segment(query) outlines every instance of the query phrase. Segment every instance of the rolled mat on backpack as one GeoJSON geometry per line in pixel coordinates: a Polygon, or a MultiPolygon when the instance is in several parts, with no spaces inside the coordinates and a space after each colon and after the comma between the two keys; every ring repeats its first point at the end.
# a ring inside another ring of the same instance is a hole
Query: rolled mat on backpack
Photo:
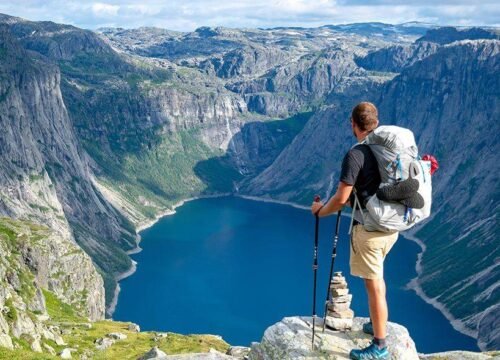
{"type": "Polygon", "coordinates": [[[418,192],[419,186],[419,182],[415,179],[409,178],[405,180],[397,183],[393,185],[384,186],[378,189],[376,195],[380,200],[398,202],[410,208],[416,209],[420,209],[424,207],[425,203],[423,198],[418,192]]]}

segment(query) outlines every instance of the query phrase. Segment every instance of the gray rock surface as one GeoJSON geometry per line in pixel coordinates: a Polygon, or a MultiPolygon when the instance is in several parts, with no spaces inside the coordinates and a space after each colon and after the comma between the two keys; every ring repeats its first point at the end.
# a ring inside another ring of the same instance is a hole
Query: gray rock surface
{"type": "Polygon", "coordinates": [[[140,326],[134,323],[132,323],[128,325],[128,330],[131,331],[136,332],[140,332],[140,326]]]}
{"type": "Polygon", "coordinates": [[[59,355],[62,359],[72,359],[72,357],[71,353],[76,350],[71,348],[70,348],[66,348],[62,350],[59,355]]]}
{"type": "Polygon", "coordinates": [[[157,347],[155,346],[150,350],[138,359],[139,360],[159,359],[166,359],[167,357],[166,353],[162,351],[157,347]]]}
{"type": "Polygon", "coordinates": [[[96,349],[101,350],[101,351],[106,349],[113,345],[116,341],[114,339],[106,337],[102,338],[98,338],[96,341],[95,339],[95,345],[96,349]]]}
{"type": "Polygon", "coordinates": [[[445,352],[430,354],[420,354],[420,359],[423,360],[483,360],[496,359],[500,358],[500,353],[496,352],[490,353],[479,353],[463,351],[449,351],[445,352]]]}
{"type": "Polygon", "coordinates": [[[127,335],[117,332],[113,332],[115,333],[110,333],[106,335],[109,338],[116,340],[123,340],[127,338],[127,335]]]}
{"type": "MultiPolygon", "coordinates": [[[[369,345],[371,337],[363,333],[362,324],[369,318],[355,318],[352,330],[347,332],[326,330],[323,334],[321,324],[317,322],[315,350],[311,350],[312,328],[312,319],[308,317],[288,317],[270,327],[266,330],[260,343],[253,344],[248,359],[284,359],[349,359],[349,352],[354,348],[361,348],[369,345]]],[[[415,360],[419,359],[414,343],[407,330],[403,326],[389,322],[387,329],[388,333],[387,338],[388,348],[391,354],[391,358],[395,360],[415,360]]]]}
{"type": "Polygon", "coordinates": [[[192,354],[170,355],[165,358],[165,359],[174,360],[186,360],[190,359],[199,360],[225,360],[238,359],[238,358],[227,355],[220,353],[192,353],[192,354]]]}
{"type": "Polygon", "coordinates": [[[234,357],[238,359],[245,359],[248,355],[251,349],[247,347],[239,346],[231,346],[228,350],[226,354],[234,357]]]}

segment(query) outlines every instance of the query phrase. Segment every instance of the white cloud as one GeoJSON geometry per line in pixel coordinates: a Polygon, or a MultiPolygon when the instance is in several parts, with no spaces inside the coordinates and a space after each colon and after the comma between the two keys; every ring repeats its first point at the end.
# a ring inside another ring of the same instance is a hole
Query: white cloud
{"type": "Polygon", "coordinates": [[[139,2],[134,0],[103,0],[99,1],[63,0],[1,0],[0,5],[0,12],[22,17],[32,20],[49,20],[76,25],[85,28],[96,28],[104,26],[118,26],[128,28],[143,26],[155,26],[176,30],[189,31],[201,26],[256,27],[301,26],[310,27],[328,24],[375,21],[393,23],[412,21],[430,21],[443,25],[498,25],[500,17],[500,5],[493,0],[485,0],[475,3],[471,0],[443,0],[438,2],[434,0],[266,0],[241,0],[230,2],[218,0],[143,0],[139,2]]]}
{"type": "Polygon", "coordinates": [[[96,2],[98,3],[93,3],[91,6],[92,12],[97,16],[101,17],[114,16],[118,15],[118,10],[119,12],[120,7],[119,5],[115,5],[104,3],[96,2]]]}

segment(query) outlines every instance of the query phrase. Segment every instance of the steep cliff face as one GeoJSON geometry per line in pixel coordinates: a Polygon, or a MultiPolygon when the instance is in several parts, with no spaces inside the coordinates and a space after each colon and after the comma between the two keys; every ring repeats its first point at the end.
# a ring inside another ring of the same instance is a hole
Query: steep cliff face
{"type": "Polygon", "coordinates": [[[439,45],[429,42],[422,41],[408,45],[397,45],[371,52],[366,56],[355,60],[358,65],[368,70],[388,72],[400,72],[405,68],[412,65],[437,51],[439,45]]]}
{"type": "Polygon", "coordinates": [[[341,45],[326,49],[317,53],[312,53],[302,56],[297,60],[274,68],[264,75],[255,79],[235,83],[228,85],[229,89],[243,95],[248,105],[249,110],[259,113],[283,117],[300,111],[313,108],[324,101],[327,95],[348,78],[365,75],[365,71],[357,66],[354,61],[355,49],[348,49],[341,45]]]}
{"type": "Polygon", "coordinates": [[[500,41],[477,40],[453,43],[405,71],[387,86],[380,100],[380,110],[391,121],[413,129],[417,135],[421,151],[435,153],[440,160],[442,167],[434,182],[433,218],[415,233],[426,242],[427,248],[422,259],[423,272],[418,280],[427,295],[435,301],[445,304],[453,316],[461,320],[471,335],[478,336],[478,324],[483,321],[487,323],[499,316],[497,304],[500,300],[499,282],[500,276],[498,238],[498,216],[500,192],[496,185],[499,166],[494,155],[500,150],[493,134],[500,130],[499,124],[495,120],[500,116],[499,97],[500,82],[497,75],[500,68],[500,41]],[[444,283],[453,284],[443,290],[444,283]],[[393,100],[404,98],[404,102],[393,100]]]}
{"type": "Polygon", "coordinates": [[[17,218],[29,219],[50,226],[68,241],[75,241],[94,256],[99,266],[110,273],[124,271],[131,263],[123,251],[119,251],[119,246],[135,247],[135,235],[125,219],[97,193],[90,179],[90,173],[86,158],[78,144],[62,98],[60,87],[60,74],[57,68],[40,55],[23,50],[10,34],[4,31],[2,35],[2,60],[0,67],[2,79],[0,83],[2,98],[0,104],[0,121],[3,132],[0,138],[0,149],[2,156],[0,181],[1,209],[2,214],[17,218]],[[107,261],[114,258],[112,264],[107,261]]]}
{"type": "Polygon", "coordinates": [[[480,28],[476,27],[468,28],[444,27],[433,29],[431,29],[423,36],[416,41],[419,42],[433,42],[442,45],[451,43],[457,41],[466,40],[493,39],[500,40],[500,31],[496,28],[480,28]]]}
{"type": "Polygon", "coordinates": [[[78,246],[51,229],[26,221],[18,221],[6,218],[0,218],[0,276],[2,280],[0,295],[0,306],[4,309],[0,313],[0,346],[11,348],[22,346],[22,341],[27,342],[33,351],[42,352],[42,342],[49,340],[59,344],[63,343],[59,332],[48,323],[46,300],[43,290],[48,290],[55,294],[62,301],[71,305],[77,314],[95,321],[104,318],[104,295],[102,278],[97,272],[90,258],[78,246]],[[74,271],[74,266],[77,262],[79,271],[74,271]]]}

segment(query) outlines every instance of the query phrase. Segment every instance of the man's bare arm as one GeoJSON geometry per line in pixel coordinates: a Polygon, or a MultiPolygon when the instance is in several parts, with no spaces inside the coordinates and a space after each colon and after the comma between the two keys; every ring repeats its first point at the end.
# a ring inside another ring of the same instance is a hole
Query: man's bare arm
{"type": "Polygon", "coordinates": [[[312,213],[316,214],[317,211],[319,217],[323,217],[338,212],[348,201],[354,186],[346,184],[340,181],[336,192],[324,206],[321,202],[313,203],[311,209],[312,213]]]}

